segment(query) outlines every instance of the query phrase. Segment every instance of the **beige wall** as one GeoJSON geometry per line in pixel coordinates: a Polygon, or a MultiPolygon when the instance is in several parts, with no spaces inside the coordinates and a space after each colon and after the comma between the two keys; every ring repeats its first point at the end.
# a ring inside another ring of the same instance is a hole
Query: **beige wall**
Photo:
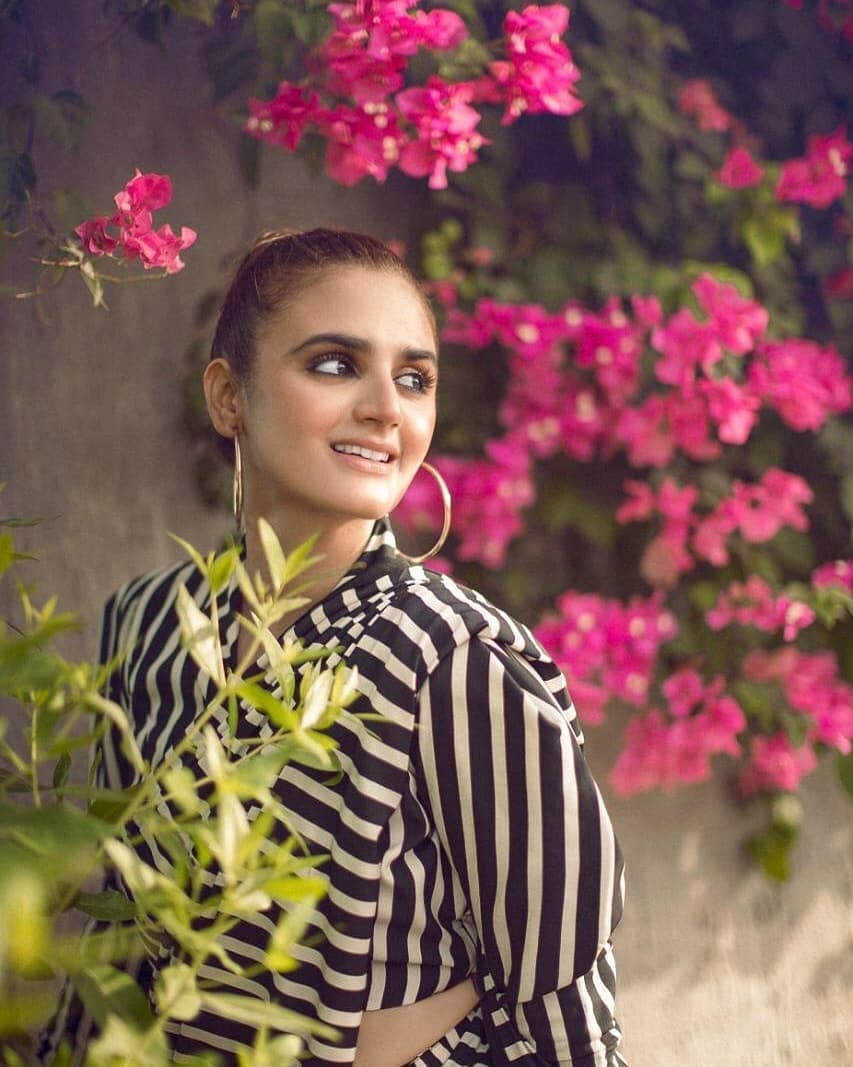
{"type": "MultiPolygon", "coordinates": [[[[100,3],[38,0],[30,4],[41,27],[51,25],[44,85],[50,91],[71,84],[97,107],[84,154],[73,160],[47,149],[40,167],[43,185],[70,184],[82,190],[94,210],[104,211],[135,166],[172,175],[176,195],[164,217],[200,231],[183,273],[165,282],[109,289],[109,313],[92,311],[84,287],[73,277],[42,301],[1,305],[0,480],[8,482],[0,512],[44,517],[44,524],[24,536],[43,556],[32,572],[45,591],[59,591],[62,604],[94,620],[101,602],[121,580],[177,556],[165,531],[172,530],[202,546],[214,545],[228,521],[199,504],[180,422],[184,351],[192,332],[191,313],[198,296],[221,279],[221,259],[267,225],[331,223],[365,228],[386,236],[405,235],[406,197],[421,195],[413,184],[390,191],[370,186],[347,192],[310,173],[290,156],[269,154],[261,194],[249,194],[235,164],[235,135],[226,120],[205,105],[193,30],[182,27],[168,56],[124,34],[102,46],[105,35],[100,3]]],[[[628,911],[617,937],[621,1012],[633,1067],[832,1067],[853,1061],[849,1022],[853,1005],[853,839],[849,805],[825,771],[805,788],[806,824],[791,885],[772,887],[740,858],[738,840],[760,817],[757,808],[744,817],[721,786],[712,785],[611,803],[629,863],[628,911]]],[[[618,747],[618,722],[589,733],[589,756],[602,781],[618,747]]],[[[89,654],[94,642],[92,627],[69,647],[89,654]]]]}

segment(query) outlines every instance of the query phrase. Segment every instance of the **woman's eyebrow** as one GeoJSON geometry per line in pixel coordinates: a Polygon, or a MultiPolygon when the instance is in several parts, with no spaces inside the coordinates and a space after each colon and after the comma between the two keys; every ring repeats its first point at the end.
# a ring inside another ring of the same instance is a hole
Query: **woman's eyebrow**
{"type": "MultiPolygon", "coordinates": [[[[322,344],[329,345],[356,351],[369,351],[372,346],[366,339],[344,333],[332,332],[325,332],[310,336],[289,351],[288,355],[294,355],[314,346],[322,344]]],[[[418,362],[426,361],[437,364],[437,355],[430,350],[412,347],[403,348],[403,354],[407,360],[418,362]]]]}

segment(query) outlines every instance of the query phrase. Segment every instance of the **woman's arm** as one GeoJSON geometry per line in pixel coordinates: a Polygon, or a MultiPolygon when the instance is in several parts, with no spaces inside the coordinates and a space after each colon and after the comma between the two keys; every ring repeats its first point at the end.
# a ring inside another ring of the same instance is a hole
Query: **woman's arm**
{"type": "Polygon", "coordinates": [[[621,1035],[614,1017],[614,971],[609,941],[622,909],[622,859],[606,809],[584,759],[570,706],[560,707],[530,666],[496,643],[474,638],[443,659],[422,689],[417,746],[417,773],[441,840],[464,886],[481,940],[484,1002],[495,1062],[530,1067],[548,1064],[576,1067],[609,1067],[623,1062],[617,1051],[621,1035]]]}

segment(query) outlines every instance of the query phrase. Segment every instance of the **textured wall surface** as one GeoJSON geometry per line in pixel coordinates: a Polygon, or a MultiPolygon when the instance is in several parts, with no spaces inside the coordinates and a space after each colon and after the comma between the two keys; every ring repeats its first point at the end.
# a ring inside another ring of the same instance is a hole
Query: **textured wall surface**
{"type": "MultiPolygon", "coordinates": [[[[39,585],[91,621],[88,631],[68,644],[74,652],[92,654],[98,606],[118,583],[148,568],[176,558],[179,551],[165,534],[170,529],[203,547],[214,545],[229,523],[199,503],[180,417],[185,350],[193,332],[192,310],[200,295],[223,278],[223,258],[272,225],[340,224],[405,238],[407,204],[420,193],[414,184],[387,190],[370,185],[344,192],[287,155],[268,155],[261,191],[250,194],[235,164],[235,130],[203,100],[207,89],[198,69],[196,33],[182,26],[165,56],[125,32],[108,38],[99,3],[31,2],[48,56],[43,74],[46,91],[71,85],[97,106],[83,154],[72,158],[38,143],[42,186],[66,184],[78,187],[96,212],[108,212],[111,197],[137,167],[171,174],[176,196],[163,218],[200,232],[183,273],[165,282],[109,288],[109,312],[93,311],[81,282],[73,277],[42,300],[3,304],[0,351],[0,481],[8,482],[0,512],[43,517],[43,525],[21,535],[43,558],[32,572],[39,585]]],[[[716,785],[610,803],[629,863],[628,911],[617,936],[622,1017],[633,1067],[832,1067],[853,1062],[849,1023],[853,982],[853,838],[849,805],[825,771],[805,787],[806,826],[789,886],[772,887],[742,859],[738,841],[761,813],[740,814],[722,787],[716,785]]],[[[589,732],[588,752],[602,782],[618,748],[618,722],[589,732]]]]}

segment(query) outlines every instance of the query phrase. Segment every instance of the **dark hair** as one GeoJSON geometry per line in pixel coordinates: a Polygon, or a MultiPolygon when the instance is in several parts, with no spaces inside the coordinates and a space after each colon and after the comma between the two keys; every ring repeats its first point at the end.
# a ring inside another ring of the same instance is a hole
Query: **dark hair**
{"type": "Polygon", "coordinates": [[[319,228],[307,231],[287,230],[264,233],[258,237],[238,266],[221,308],[211,349],[211,359],[220,358],[226,359],[241,380],[249,382],[259,332],[265,321],[280,311],[292,297],[322,274],[338,267],[359,266],[392,272],[408,280],[422,300],[435,333],[436,329],[432,308],[417,279],[399,257],[384,243],[371,236],[343,230],[319,228]]]}

